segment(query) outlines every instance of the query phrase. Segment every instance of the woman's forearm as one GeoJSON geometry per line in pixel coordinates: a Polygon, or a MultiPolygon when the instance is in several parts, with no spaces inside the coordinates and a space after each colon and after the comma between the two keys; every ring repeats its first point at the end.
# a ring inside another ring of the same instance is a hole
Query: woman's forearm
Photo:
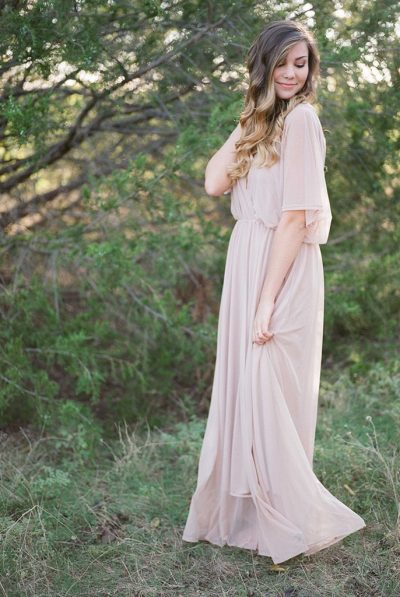
{"type": "Polygon", "coordinates": [[[226,171],[226,167],[235,161],[236,156],[235,147],[235,143],[240,139],[241,129],[240,122],[221,148],[212,156],[207,165],[205,171],[205,189],[208,195],[220,195],[230,188],[231,184],[231,180],[226,171]]]}
{"type": "Polygon", "coordinates": [[[304,210],[294,210],[296,211],[284,212],[277,228],[274,233],[268,267],[263,286],[260,298],[260,302],[274,302],[279,290],[290,267],[298,253],[302,244],[306,231],[304,216],[304,210]]]}

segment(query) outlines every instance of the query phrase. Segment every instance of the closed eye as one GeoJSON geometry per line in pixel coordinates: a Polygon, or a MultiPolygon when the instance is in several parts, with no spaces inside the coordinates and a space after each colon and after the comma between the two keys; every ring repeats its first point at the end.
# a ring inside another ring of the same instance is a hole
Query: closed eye
{"type": "MultiPolygon", "coordinates": [[[[300,65],[296,65],[297,68],[302,68],[306,65],[304,64],[300,65]]],[[[284,64],[279,64],[278,67],[284,66],[284,64]]]]}

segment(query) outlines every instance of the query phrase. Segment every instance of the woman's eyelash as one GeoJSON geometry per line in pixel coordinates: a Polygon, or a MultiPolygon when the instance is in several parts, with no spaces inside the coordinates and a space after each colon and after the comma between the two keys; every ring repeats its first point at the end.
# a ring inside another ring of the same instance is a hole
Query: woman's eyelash
{"type": "MultiPolygon", "coordinates": [[[[304,64],[302,65],[297,65],[296,64],[297,68],[302,68],[306,65],[304,64]]],[[[285,64],[279,64],[278,67],[280,67],[284,65],[285,64]]]]}

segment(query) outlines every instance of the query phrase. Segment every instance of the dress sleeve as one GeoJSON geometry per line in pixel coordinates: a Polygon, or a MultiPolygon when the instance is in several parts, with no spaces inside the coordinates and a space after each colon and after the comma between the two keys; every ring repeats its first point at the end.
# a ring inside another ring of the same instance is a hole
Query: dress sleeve
{"type": "Polygon", "coordinates": [[[304,209],[307,229],[304,242],[311,243],[325,244],[328,239],[332,217],[324,172],[326,144],[322,128],[318,117],[313,107],[300,104],[285,118],[281,149],[282,169],[282,211],[304,209]]]}

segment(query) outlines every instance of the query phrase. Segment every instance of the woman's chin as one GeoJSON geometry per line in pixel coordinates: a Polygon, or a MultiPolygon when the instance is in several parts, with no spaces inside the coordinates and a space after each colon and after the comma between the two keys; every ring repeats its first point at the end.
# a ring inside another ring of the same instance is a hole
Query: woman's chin
{"type": "Polygon", "coordinates": [[[289,99],[294,96],[297,92],[298,91],[297,89],[293,90],[287,90],[277,89],[276,92],[277,96],[281,99],[289,99]]]}

